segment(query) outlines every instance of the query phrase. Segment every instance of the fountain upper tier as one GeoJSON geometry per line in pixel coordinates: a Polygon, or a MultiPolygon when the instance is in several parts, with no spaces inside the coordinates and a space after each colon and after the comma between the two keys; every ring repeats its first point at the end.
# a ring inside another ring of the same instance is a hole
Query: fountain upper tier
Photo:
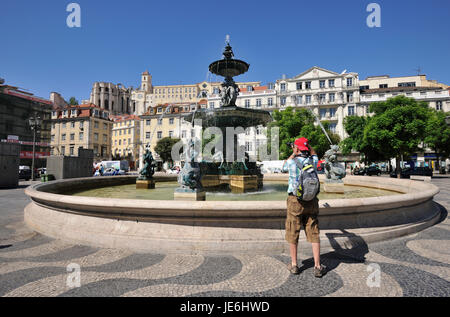
{"type": "Polygon", "coordinates": [[[202,109],[186,116],[185,120],[192,123],[193,115],[195,120],[201,119],[202,128],[213,127],[217,127],[221,128],[228,127],[244,127],[242,128],[254,127],[260,125],[266,125],[272,121],[272,118],[269,112],[265,111],[234,106],[227,107],[223,107],[215,109],[202,109]]]}
{"type": "Polygon", "coordinates": [[[220,60],[214,62],[209,65],[209,71],[214,74],[219,75],[226,78],[231,78],[242,74],[248,71],[250,65],[243,61],[232,58],[234,55],[231,47],[228,42],[223,54],[224,58],[220,60]]]}

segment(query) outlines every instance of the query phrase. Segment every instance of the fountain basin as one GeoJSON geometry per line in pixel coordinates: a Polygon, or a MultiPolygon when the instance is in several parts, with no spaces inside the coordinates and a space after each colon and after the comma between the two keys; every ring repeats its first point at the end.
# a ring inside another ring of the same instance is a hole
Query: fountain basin
{"type": "MultiPolygon", "coordinates": [[[[91,197],[81,197],[59,194],[65,191],[80,188],[92,188],[134,183],[136,178],[132,176],[117,176],[61,180],[29,186],[25,191],[33,201],[25,208],[25,222],[32,229],[45,235],[78,243],[101,247],[124,248],[140,252],[229,254],[241,252],[279,254],[287,251],[287,244],[284,240],[284,226],[286,211],[286,201],[179,201],[122,199],[91,197]]],[[[432,199],[440,191],[437,187],[429,183],[380,177],[348,176],[343,181],[347,185],[386,189],[399,193],[394,195],[381,197],[321,200],[319,217],[323,248],[331,247],[335,243],[352,244],[356,241],[374,242],[416,232],[437,222],[441,213],[432,199]]],[[[265,175],[264,182],[287,180],[287,175],[265,175]]],[[[156,183],[175,181],[175,176],[154,176],[156,183]]]]}

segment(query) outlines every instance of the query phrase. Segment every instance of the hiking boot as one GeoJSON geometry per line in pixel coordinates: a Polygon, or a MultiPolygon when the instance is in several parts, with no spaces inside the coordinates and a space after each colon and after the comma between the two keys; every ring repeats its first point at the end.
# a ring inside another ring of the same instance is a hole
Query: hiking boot
{"type": "Polygon", "coordinates": [[[326,266],[322,265],[320,265],[320,268],[318,268],[314,267],[314,275],[316,278],[320,278],[325,274],[326,270],[326,266]]]}
{"type": "Polygon", "coordinates": [[[287,269],[288,267],[288,269],[291,273],[292,274],[297,275],[301,272],[300,271],[297,265],[294,266],[290,263],[289,262],[287,269]]]}

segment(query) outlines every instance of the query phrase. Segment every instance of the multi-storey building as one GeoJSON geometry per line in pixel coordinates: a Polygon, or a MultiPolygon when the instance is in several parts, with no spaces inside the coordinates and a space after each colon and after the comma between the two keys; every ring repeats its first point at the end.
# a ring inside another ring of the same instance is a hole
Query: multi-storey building
{"type": "Polygon", "coordinates": [[[191,112],[206,106],[206,99],[201,104],[192,103],[166,104],[148,108],[147,112],[140,116],[141,120],[140,149],[140,160],[142,165],[142,159],[145,149],[149,148],[153,153],[156,160],[160,162],[160,158],[154,150],[158,141],[163,138],[168,137],[181,139],[185,144],[192,137],[201,137],[201,127],[192,127],[191,123],[183,119],[191,112]]]}
{"type": "Polygon", "coordinates": [[[24,165],[31,166],[33,155],[33,132],[29,124],[30,117],[36,117],[40,118],[41,122],[40,126],[36,128],[35,151],[35,168],[45,166],[45,157],[50,154],[50,136],[51,132],[50,117],[53,105],[51,101],[36,96],[19,88],[3,84],[0,80],[0,142],[12,142],[20,144],[20,165],[24,165]]]}
{"type": "Polygon", "coordinates": [[[112,138],[112,153],[113,159],[124,160],[128,160],[130,168],[131,169],[139,168],[138,164],[139,160],[140,128],[140,117],[133,115],[122,115],[113,117],[113,126],[111,134],[112,138]]]}
{"type": "Polygon", "coordinates": [[[126,88],[121,85],[123,84],[114,84],[106,82],[94,82],[89,101],[92,103],[114,115],[119,114],[129,114],[134,113],[133,105],[131,102],[131,96],[132,88],[126,88]]]}
{"type": "Polygon", "coordinates": [[[425,75],[409,76],[391,77],[388,75],[383,75],[381,76],[369,76],[364,80],[360,80],[360,86],[361,90],[374,89],[395,88],[416,87],[420,87],[441,88],[446,89],[450,86],[440,83],[435,80],[427,80],[425,75]]]}
{"type": "Polygon", "coordinates": [[[52,124],[51,133],[51,155],[57,155],[76,156],[79,148],[90,149],[94,149],[94,161],[111,160],[111,133],[113,122],[109,117],[109,111],[101,108],[93,104],[85,104],[76,106],[67,106],[61,109],[56,109],[52,111],[51,124],[52,124]]]}
{"type": "MultiPolygon", "coordinates": [[[[221,86],[221,82],[208,82],[206,81],[194,84],[162,85],[153,86],[151,74],[147,71],[141,74],[141,83],[139,87],[131,92],[131,112],[137,115],[141,115],[145,113],[149,107],[153,107],[162,104],[167,104],[197,103],[211,95],[217,94],[221,86]]],[[[251,87],[259,87],[261,82],[242,82],[237,84],[240,89],[251,89],[251,87]]]]}
{"type": "Polygon", "coordinates": [[[366,109],[359,106],[359,78],[357,73],[346,73],[345,71],[341,74],[315,66],[300,74],[292,78],[286,79],[286,78],[277,80],[275,87],[277,92],[277,104],[281,110],[287,107],[300,108],[306,108],[311,110],[322,120],[330,121],[330,130],[338,134],[343,139],[346,135],[343,125],[344,118],[348,115],[366,115],[366,109]]]}

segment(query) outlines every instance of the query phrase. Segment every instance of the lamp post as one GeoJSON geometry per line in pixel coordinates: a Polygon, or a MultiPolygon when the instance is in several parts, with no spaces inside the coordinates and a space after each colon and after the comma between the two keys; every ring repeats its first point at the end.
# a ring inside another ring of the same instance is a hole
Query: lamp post
{"type": "Polygon", "coordinates": [[[33,145],[32,164],[31,170],[32,174],[32,181],[35,181],[35,175],[34,171],[35,161],[35,149],[36,137],[36,133],[39,133],[39,129],[41,124],[41,119],[38,115],[36,111],[34,114],[34,117],[30,117],[29,119],[29,123],[30,127],[33,132],[33,145]]]}

